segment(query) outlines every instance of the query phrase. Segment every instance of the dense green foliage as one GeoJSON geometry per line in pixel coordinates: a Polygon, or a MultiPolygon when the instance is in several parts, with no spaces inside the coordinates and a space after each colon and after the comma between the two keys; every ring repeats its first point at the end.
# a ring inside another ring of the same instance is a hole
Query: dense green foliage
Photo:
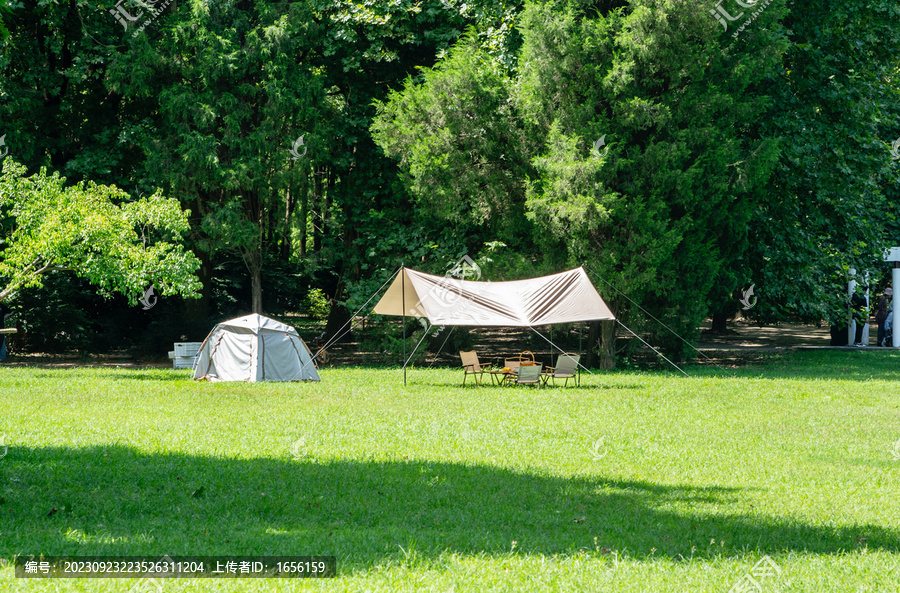
{"type": "MultiPolygon", "coordinates": [[[[727,591],[766,554],[782,572],[762,590],[828,593],[895,590],[900,547],[900,516],[896,502],[900,423],[894,388],[900,378],[900,355],[893,352],[803,352],[719,377],[689,366],[690,380],[669,373],[615,372],[585,378],[582,388],[460,388],[461,370],[412,370],[406,390],[397,369],[323,369],[321,384],[215,384],[190,382],[188,372],[145,368],[0,368],[0,424],[0,558],[11,562],[15,554],[336,554],[339,578],[294,585],[293,579],[173,579],[163,582],[164,592],[379,591],[593,591],[681,593],[688,591],[727,591]]],[[[0,568],[0,590],[125,593],[148,582],[119,579],[60,579],[20,582],[9,565],[0,568]]]]}
{"type": "Polygon", "coordinates": [[[0,290],[0,302],[22,288],[40,286],[46,273],[59,270],[68,270],[90,281],[102,295],[123,294],[135,304],[151,283],[161,294],[193,296],[200,286],[193,274],[199,265],[198,260],[181,245],[181,235],[189,230],[187,216],[176,200],[162,197],[159,193],[134,201],[127,201],[128,195],[114,187],[97,185],[91,182],[69,185],[58,175],[48,176],[44,170],[30,177],[25,177],[25,167],[7,160],[0,178],[0,210],[11,222],[11,228],[6,232],[0,264],[0,277],[6,278],[5,287],[0,290]]]}
{"type": "Polygon", "coordinates": [[[307,147],[317,150],[315,122],[323,119],[325,92],[311,62],[298,67],[297,57],[305,52],[316,29],[308,6],[293,4],[287,8],[260,3],[224,5],[214,9],[205,2],[192,2],[152,41],[141,35],[111,69],[112,91],[121,92],[137,112],[123,133],[143,149],[147,176],[163,182],[198,214],[196,245],[212,258],[220,251],[238,252],[249,272],[252,284],[252,311],[263,312],[261,279],[265,242],[284,238],[283,223],[291,218],[290,190],[299,180],[288,149],[296,130],[308,130],[307,147]],[[184,61],[185,52],[206,59],[184,61]]]}
{"type": "Polygon", "coordinates": [[[813,320],[838,321],[844,308],[846,282],[850,267],[859,271],[861,281],[866,270],[881,288],[890,277],[880,259],[884,247],[900,245],[897,213],[900,182],[900,161],[892,161],[888,145],[900,136],[900,48],[900,3],[878,0],[848,3],[802,1],[792,3],[792,11],[784,23],[790,43],[781,63],[764,86],[772,99],[767,112],[753,126],[755,133],[780,139],[781,157],[751,224],[753,239],[748,264],[761,296],[756,316],[773,321],[791,313],[813,320]]]}
{"type": "MultiPolygon", "coordinates": [[[[516,76],[508,75],[470,39],[456,48],[451,57],[426,74],[422,84],[412,80],[384,106],[373,130],[388,153],[399,157],[409,174],[411,191],[425,201],[439,204],[448,219],[465,215],[496,228],[499,237],[507,238],[527,215],[547,266],[586,264],[591,271],[646,306],[680,333],[691,336],[709,310],[709,299],[729,293],[740,280],[727,267],[746,251],[749,216],[777,156],[772,142],[747,138],[739,123],[759,117],[766,97],[746,92],[774,68],[782,45],[773,35],[757,34],[752,51],[734,51],[719,44],[717,23],[688,5],[633,2],[629,10],[615,9],[605,14],[555,3],[529,5],[520,19],[523,41],[516,76]]],[[[606,292],[615,312],[627,319],[628,300],[606,292]]],[[[613,332],[604,336],[608,360],[613,359],[613,332]]]]}
{"type": "MultiPolygon", "coordinates": [[[[310,290],[322,290],[329,301],[327,331],[332,335],[401,264],[441,274],[464,254],[491,263],[484,279],[502,280],[586,264],[600,290],[623,320],[671,351],[683,354],[683,344],[634,307],[640,305],[690,340],[705,316],[736,310],[735,292],[755,281],[760,305],[749,313],[761,320],[840,318],[844,308],[842,289],[849,266],[881,274],[877,261],[885,244],[900,244],[898,164],[887,150],[899,130],[900,6],[888,0],[866,0],[850,4],[772,1],[753,11],[722,3],[736,18],[725,31],[706,1],[643,0],[351,2],[347,0],[303,0],[295,2],[183,0],[151,13],[145,3],[73,0],[65,2],[4,3],[0,31],[0,147],[34,174],[44,167],[69,180],[123,188],[133,201],[161,190],[192,212],[185,244],[198,257],[199,300],[162,302],[174,339],[189,322],[207,326],[223,315],[251,311],[312,313],[310,290]]],[[[614,359],[615,327],[602,329],[607,364],[614,359]]]]}

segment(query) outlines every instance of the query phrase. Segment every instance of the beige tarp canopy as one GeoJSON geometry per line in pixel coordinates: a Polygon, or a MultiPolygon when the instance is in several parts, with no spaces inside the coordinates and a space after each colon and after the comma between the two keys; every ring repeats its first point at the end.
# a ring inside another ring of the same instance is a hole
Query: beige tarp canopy
{"type": "Polygon", "coordinates": [[[615,320],[614,316],[594,287],[583,268],[579,268],[548,276],[517,281],[493,282],[472,281],[426,274],[403,267],[372,312],[387,315],[403,315],[427,318],[433,325],[498,326],[532,327],[551,324],[601,320],[615,320]]]}

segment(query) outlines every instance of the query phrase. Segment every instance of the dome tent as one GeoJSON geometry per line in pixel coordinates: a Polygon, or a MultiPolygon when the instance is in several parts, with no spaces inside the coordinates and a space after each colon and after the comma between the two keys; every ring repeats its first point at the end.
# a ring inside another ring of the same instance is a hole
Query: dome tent
{"type": "Polygon", "coordinates": [[[281,381],[320,380],[311,352],[293,327],[257,314],[253,314],[225,321],[216,325],[201,345],[194,368],[193,379],[215,381],[281,381]]]}

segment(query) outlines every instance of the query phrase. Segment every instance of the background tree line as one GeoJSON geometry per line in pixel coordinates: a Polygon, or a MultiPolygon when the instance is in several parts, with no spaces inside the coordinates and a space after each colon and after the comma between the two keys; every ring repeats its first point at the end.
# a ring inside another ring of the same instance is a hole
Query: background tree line
{"type": "MultiPolygon", "coordinates": [[[[310,308],[309,291],[318,288],[332,303],[326,329],[331,334],[401,263],[438,274],[464,253],[487,263],[491,280],[547,273],[583,263],[619,317],[671,351],[684,354],[681,341],[647,318],[638,305],[690,340],[707,315],[720,324],[739,307],[734,293],[755,282],[760,303],[750,312],[762,321],[839,319],[844,307],[840,286],[850,268],[875,270],[883,246],[897,243],[898,168],[888,149],[899,130],[900,8],[893,2],[869,0],[853,4],[772,1],[734,38],[742,20],[720,23],[704,1],[461,2],[456,0],[360,4],[335,0],[290,2],[175,0],[139,31],[155,3],[73,0],[14,6],[0,15],[8,32],[0,54],[0,120],[10,154],[32,173],[44,166],[74,182],[89,181],[123,188],[134,200],[161,190],[191,212],[186,243],[199,260],[200,295],[143,313],[123,298],[104,305],[84,281],[58,273],[39,289],[20,291],[12,303],[46,342],[65,341],[53,327],[53,307],[69,308],[83,326],[69,330],[67,347],[84,347],[91,334],[147,336],[149,350],[178,338],[199,339],[221,316],[251,311],[276,314],[310,308]]],[[[592,327],[592,343],[603,343],[603,364],[614,364],[615,325],[592,327]]]]}

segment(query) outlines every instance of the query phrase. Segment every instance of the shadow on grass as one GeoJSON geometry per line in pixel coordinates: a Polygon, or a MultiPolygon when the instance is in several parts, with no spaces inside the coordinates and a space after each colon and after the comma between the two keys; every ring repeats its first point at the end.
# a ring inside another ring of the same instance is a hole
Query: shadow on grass
{"type": "Polygon", "coordinates": [[[0,464],[0,557],[11,559],[14,554],[337,554],[341,572],[361,570],[388,559],[398,560],[401,546],[430,561],[444,552],[506,554],[514,544],[517,553],[567,554],[582,550],[601,555],[615,549],[620,555],[643,557],[654,554],[675,559],[740,554],[747,550],[838,554],[867,545],[869,549],[900,551],[900,532],[875,525],[828,527],[760,515],[716,516],[715,509],[740,497],[740,490],[717,487],[697,488],[591,478],[563,478],[517,472],[491,466],[425,462],[325,461],[262,458],[246,459],[147,454],[122,446],[84,448],[12,448],[0,464]],[[671,510],[677,506],[693,509],[688,514],[671,510]]]}

